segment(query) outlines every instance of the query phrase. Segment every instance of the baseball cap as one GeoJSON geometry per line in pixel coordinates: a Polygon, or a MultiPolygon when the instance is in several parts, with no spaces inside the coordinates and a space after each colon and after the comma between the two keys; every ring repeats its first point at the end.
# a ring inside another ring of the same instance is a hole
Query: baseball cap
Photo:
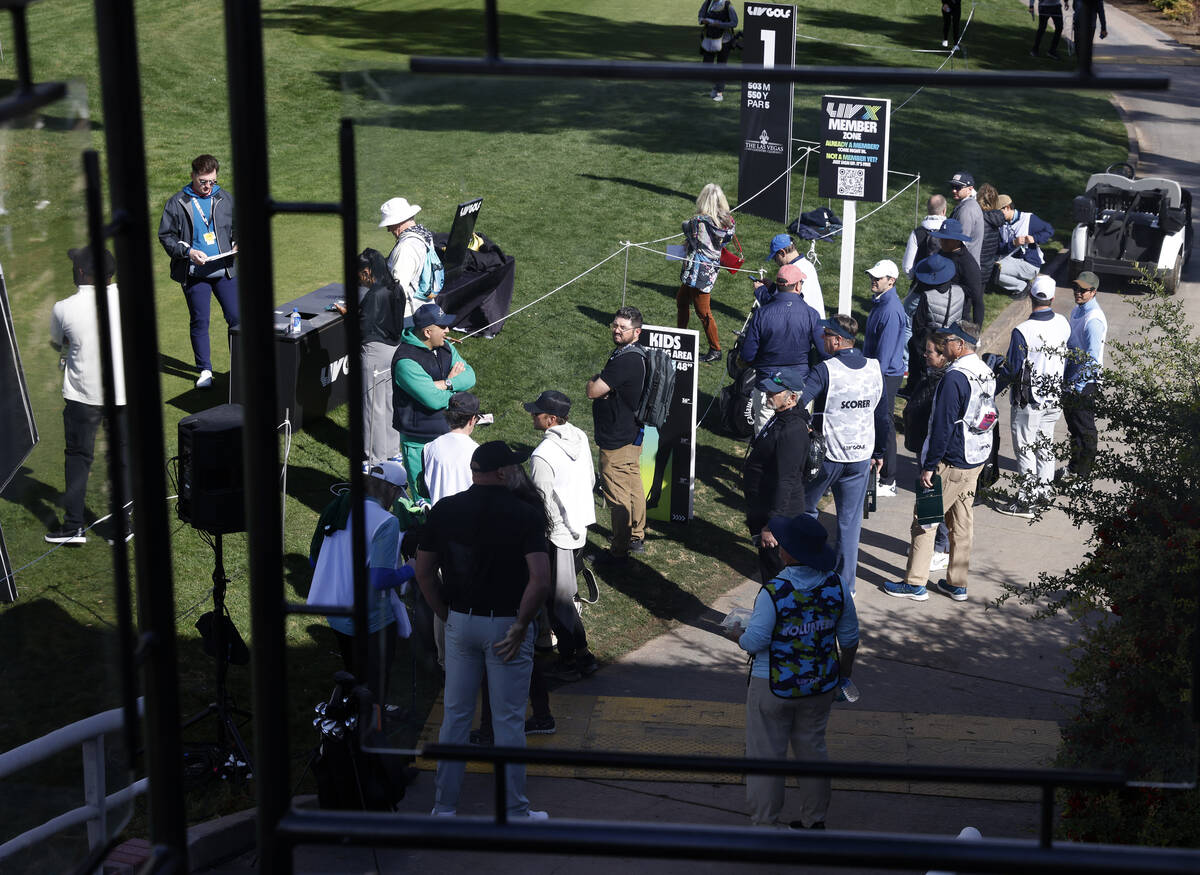
{"type": "Polygon", "coordinates": [[[394,460],[386,460],[365,467],[368,474],[377,479],[383,480],[393,485],[401,487],[407,485],[407,475],[403,464],[394,460]]]}
{"type": "Polygon", "coordinates": [[[764,261],[771,261],[778,252],[786,249],[793,244],[791,237],[786,233],[781,233],[774,236],[771,241],[768,255],[764,261]]]}
{"type": "Polygon", "coordinates": [[[473,453],[470,464],[472,471],[483,473],[493,472],[507,466],[520,464],[528,458],[530,453],[526,451],[518,452],[512,450],[503,441],[495,440],[480,445],[473,453]]]}
{"type": "Polygon", "coordinates": [[[899,270],[896,264],[892,260],[884,259],[879,261],[874,265],[866,270],[866,273],[873,278],[880,279],[884,277],[890,277],[897,278],[899,275],[899,270]]]}
{"type": "Polygon", "coordinates": [[[938,333],[956,337],[973,346],[977,345],[978,338],[965,331],[962,327],[960,322],[956,322],[945,328],[938,330],[938,333]]]}
{"type": "Polygon", "coordinates": [[[847,340],[854,341],[855,337],[836,321],[836,319],[829,318],[820,321],[819,324],[823,330],[831,332],[847,340]]]}
{"type": "Polygon", "coordinates": [[[543,413],[561,417],[568,417],[571,406],[571,401],[564,393],[554,390],[545,390],[534,401],[523,403],[523,409],[532,414],[543,413]]]}
{"type": "Polygon", "coordinates": [[[1038,275],[1033,281],[1031,287],[1030,294],[1034,299],[1042,301],[1048,301],[1053,300],[1056,288],[1056,282],[1052,277],[1045,275],[1038,275]]]}
{"type": "Polygon", "coordinates": [[[1013,204],[1012,198],[1006,194],[998,194],[996,202],[996,209],[1002,209],[1013,204]]]}
{"type": "Polygon", "coordinates": [[[1074,281],[1074,285],[1086,290],[1098,290],[1100,285],[1100,279],[1097,274],[1091,271],[1081,271],[1074,281]]]}
{"type": "Polygon", "coordinates": [[[949,183],[951,187],[975,187],[975,180],[972,174],[966,171],[959,171],[950,178],[949,183]]]}
{"type": "Polygon", "coordinates": [[[428,303],[417,309],[413,315],[413,328],[419,331],[432,325],[447,327],[453,325],[457,320],[457,316],[445,313],[436,303],[428,303]]]}
{"type": "Polygon", "coordinates": [[[786,264],[781,267],[777,273],[776,278],[777,284],[784,284],[791,285],[804,282],[805,277],[803,272],[796,264],[786,264]]]}
{"type": "Polygon", "coordinates": [[[766,390],[772,394],[784,391],[803,392],[804,388],[804,381],[796,380],[794,372],[790,369],[786,370],[778,370],[773,373],[770,379],[771,388],[766,390]]]}

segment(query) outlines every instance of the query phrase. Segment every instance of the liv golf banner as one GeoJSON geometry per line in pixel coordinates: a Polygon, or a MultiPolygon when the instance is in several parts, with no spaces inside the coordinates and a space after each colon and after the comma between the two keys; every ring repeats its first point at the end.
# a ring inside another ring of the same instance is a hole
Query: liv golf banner
{"type": "MultiPolygon", "coordinates": [[[[740,120],[741,138],[738,191],[741,210],[774,221],[787,223],[789,211],[791,143],[794,87],[792,83],[776,83],[748,80],[743,83],[740,120]]],[[[795,6],[747,2],[744,9],[743,63],[770,68],[794,66],[796,45],[795,6]]]]}
{"type": "Polygon", "coordinates": [[[699,331],[659,326],[643,325],[639,341],[642,345],[666,350],[675,361],[677,373],[669,414],[661,429],[646,425],[640,459],[642,482],[647,494],[647,514],[650,519],[677,522],[692,519],[694,498],[697,371],[699,331]]]}

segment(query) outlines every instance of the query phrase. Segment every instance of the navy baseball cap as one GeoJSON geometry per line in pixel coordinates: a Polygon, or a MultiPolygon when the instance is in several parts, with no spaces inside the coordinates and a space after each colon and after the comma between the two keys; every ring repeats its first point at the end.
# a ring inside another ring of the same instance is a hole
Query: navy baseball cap
{"type": "Polygon", "coordinates": [[[438,325],[444,327],[449,327],[457,321],[457,317],[452,314],[446,314],[437,303],[428,303],[417,309],[413,315],[413,327],[419,331],[432,325],[438,325]]]}

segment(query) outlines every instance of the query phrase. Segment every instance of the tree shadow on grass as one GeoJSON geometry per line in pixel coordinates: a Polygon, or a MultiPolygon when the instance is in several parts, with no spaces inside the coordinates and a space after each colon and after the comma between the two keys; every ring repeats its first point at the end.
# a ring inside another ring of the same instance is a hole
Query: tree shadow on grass
{"type": "Polygon", "coordinates": [[[614,183],[641,189],[650,193],[666,197],[674,197],[681,198],[689,202],[694,202],[695,198],[692,194],[647,182],[626,177],[602,176],[589,173],[579,173],[581,178],[614,183]]]}

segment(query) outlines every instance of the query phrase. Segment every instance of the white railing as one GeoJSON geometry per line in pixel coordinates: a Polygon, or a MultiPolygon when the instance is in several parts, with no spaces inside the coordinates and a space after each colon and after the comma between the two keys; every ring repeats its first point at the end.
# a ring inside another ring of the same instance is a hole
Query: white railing
{"type": "MultiPolygon", "coordinates": [[[[89,846],[93,849],[108,839],[108,812],[115,807],[128,803],[148,788],[148,780],[143,778],[111,794],[106,795],[105,735],[121,730],[125,722],[122,709],[116,708],[87,718],[56,730],[11,750],[0,754],[0,780],[75,746],[81,746],[83,765],[84,804],[49,820],[0,845],[0,861],[72,826],[86,822],[89,846]]],[[[139,715],[143,712],[144,700],[140,697],[137,703],[139,715]]]]}

